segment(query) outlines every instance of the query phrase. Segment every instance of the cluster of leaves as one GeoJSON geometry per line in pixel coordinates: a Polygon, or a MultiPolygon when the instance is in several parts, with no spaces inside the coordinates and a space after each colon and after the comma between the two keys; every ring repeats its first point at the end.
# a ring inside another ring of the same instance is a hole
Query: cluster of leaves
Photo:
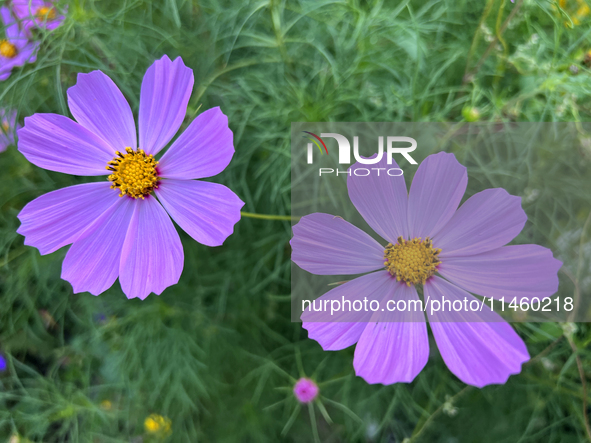
{"type": "MultiPolygon", "coordinates": [[[[22,441],[278,441],[437,441],[528,441],[577,442],[586,439],[583,380],[589,377],[591,329],[586,323],[565,328],[553,323],[515,325],[535,358],[505,385],[478,389],[467,388],[449,373],[435,349],[426,370],[410,385],[371,386],[353,375],[352,349],[326,354],[290,316],[290,222],[244,218],[221,248],[205,248],[182,233],[186,267],[179,284],[143,301],[126,299],[117,284],[99,297],[73,293],[69,284],[59,279],[65,249],[42,257],[16,234],[18,211],[29,201],[45,192],[89,180],[48,172],[32,166],[12,147],[0,157],[0,349],[8,360],[8,370],[0,375],[0,439],[18,435],[22,441]],[[290,391],[296,378],[306,373],[319,381],[321,398],[303,413],[290,391]],[[145,422],[152,413],[169,419],[170,431],[152,432],[145,422]]],[[[394,3],[378,0],[165,0],[71,0],[65,23],[52,33],[41,32],[42,44],[37,63],[16,71],[0,87],[0,104],[18,109],[20,118],[38,112],[68,113],[65,93],[79,73],[99,69],[115,80],[137,113],[141,78],[149,65],[163,54],[181,57],[195,72],[196,84],[184,126],[203,109],[219,105],[229,117],[237,151],[229,168],[216,178],[244,199],[247,213],[290,215],[290,123],[297,121],[582,121],[589,120],[591,91],[587,52],[591,47],[591,33],[566,18],[578,11],[571,3],[533,0],[406,0],[394,3]]],[[[580,145],[563,146],[555,152],[528,152],[504,162],[489,153],[468,151],[462,154],[471,175],[484,183],[511,188],[512,193],[541,199],[548,237],[531,239],[571,257],[565,284],[579,289],[580,269],[589,269],[589,198],[586,194],[591,142],[582,125],[580,145]],[[569,190],[577,191],[578,205],[565,205],[556,198],[569,190]],[[524,171],[549,170],[552,180],[537,173],[512,183],[511,176],[524,171]]]]}

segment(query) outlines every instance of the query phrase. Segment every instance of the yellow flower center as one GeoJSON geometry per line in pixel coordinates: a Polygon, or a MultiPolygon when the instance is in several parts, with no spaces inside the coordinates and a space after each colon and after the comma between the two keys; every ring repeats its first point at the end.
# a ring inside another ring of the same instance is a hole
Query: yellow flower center
{"type": "Polygon", "coordinates": [[[433,248],[431,240],[427,237],[423,242],[421,238],[414,238],[409,241],[399,237],[395,244],[388,244],[384,252],[385,263],[384,264],[391,275],[395,276],[397,281],[404,281],[408,286],[423,283],[435,273],[440,262],[438,258],[441,249],[433,248]]]}
{"type": "Polygon", "coordinates": [[[116,152],[117,156],[109,162],[106,169],[113,172],[107,179],[112,182],[111,189],[120,189],[120,197],[127,195],[136,199],[140,198],[142,199],[158,187],[159,178],[157,174],[156,166],[158,163],[155,159],[152,154],[148,155],[141,149],[135,151],[128,147],[125,154],[118,151],[116,152]]]}
{"type": "Polygon", "coordinates": [[[39,18],[55,19],[56,17],[56,12],[54,8],[52,7],[41,7],[37,9],[36,16],[39,18]]]}
{"type": "Polygon", "coordinates": [[[16,57],[17,53],[17,49],[15,45],[4,39],[0,41],[0,55],[7,58],[12,58],[16,57]]]}
{"type": "Polygon", "coordinates": [[[8,132],[10,128],[9,123],[7,121],[3,121],[5,122],[2,122],[2,126],[3,132],[8,133],[8,132]]]}

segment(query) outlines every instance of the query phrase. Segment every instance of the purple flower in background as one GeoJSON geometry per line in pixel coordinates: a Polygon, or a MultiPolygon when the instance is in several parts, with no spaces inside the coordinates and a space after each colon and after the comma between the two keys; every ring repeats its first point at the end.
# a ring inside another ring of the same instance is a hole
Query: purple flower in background
{"type": "Polygon", "coordinates": [[[8,146],[15,143],[15,139],[14,135],[15,128],[20,128],[20,125],[17,125],[17,110],[9,111],[0,108],[0,152],[6,150],[8,146]]]}
{"type": "Polygon", "coordinates": [[[19,28],[18,24],[12,16],[9,9],[5,6],[0,8],[0,15],[5,28],[6,38],[0,38],[0,81],[8,79],[13,68],[22,66],[26,63],[32,63],[36,61],[36,56],[38,48],[38,42],[29,42],[26,34],[19,28]]]}
{"type": "Polygon", "coordinates": [[[317,396],[319,392],[319,389],[316,383],[312,380],[308,378],[300,378],[296,383],[293,388],[293,392],[295,396],[300,403],[309,403],[313,401],[317,396]]]}
{"type": "Polygon", "coordinates": [[[122,288],[128,298],[145,298],[152,292],[159,294],[167,287],[177,283],[183,268],[184,256],[180,239],[170,217],[196,241],[209,246],[220,246],[232,232],[244,203],[228,188],[219,184],[193,180],[217,175],[227,167],[234,153],[233,136],[226,117],[219,108],[212,108],[199,115],[176,140],[158,161],[155,157],[177,133],[184,119],[194,80],[192,72],[179,57],[173,62],[166,55],[149,67],[142,82],[139,115],[139,148],[131,108],[121,92],[109,77],[100,71],[78,75],[77,84],[68,90],[69,108],[77,122],[57,114],[36,114],[25,119],[25,126],[19,130],[19,150],[34,164],[45,169],[75,175],[90,176],[109,175],[107,180],[73,186],[48,193],[27,204],[18,216],[22,224],[17,232],[25,237],[25,244],[38,248],[41,254],[48,254],[72,243],[63,263],[62,278],[72,284],[75,293],[87,291],[97,296],[110,287],[118,277],[122,288]]]}
{"type": "Polygon", "coordinates": [[[5,358],[4,355],[0,354],[0,372],[4,372],[7,368],[7,363],[5,358]]]}
{"type": "MultiPolygon", "coordinates": [[[[488,189],[472,196],[458,209],[467,185],[467,171],[452,154],[442,152],[426,158],[418,168],[408,194],[404,178],[384,174],[359,177],[352,174],[348,179],[349,198],[370,227],[390,244],[384,246],[364,232],[341,218],[319,213],[304,216],[294,228],[292,260],[305,271],[320,275],[347,275],[367,273],[327,292],[318,300],[367,299],[382,300],[381,307],[389,300],[420,302],[415,285],[423,284],[424,300],[477,300],[469,291],[485,297],[525,300],[548,297],[556,292],[558,285],[557,271],[563,264],[554,258],[550,250],[537,245],[504,246],[519,234],[527,219],[518,197],[509,195],[504,189],[488,189]]],[[[426,364],[429,353],[427,329],[423,312],[390,312],[387,321],[384,312],[357,312],[355,321],[348,321],[346,316],[330,318],[325,312],[315,312],[308,309],[302,314],[303,328],[326,350],[340,350],[357,343],[353,362],[356,373],[370,383],[411,382],[426,364]]],[[[522,363],[530,359],[525,344],[508,323],[485,304],[481,312],[452,311],[427,312],[434,337],[442,357],[449,369],[463,382],[480,387],[490,384],[506,382],[509,376],[520,372],[522,363]]],[[[387,164],[385,156],[378,167],[398,168],[387,164]]]]}
{"type": "Polygon", "coordinates": [[[34,0],[12,0],[11,5],[13,13],[25,31],[29,33],[31,29],[36,27],[50,31],[60,26],[66,17],[58,13],[52,1],[34,0]]]}

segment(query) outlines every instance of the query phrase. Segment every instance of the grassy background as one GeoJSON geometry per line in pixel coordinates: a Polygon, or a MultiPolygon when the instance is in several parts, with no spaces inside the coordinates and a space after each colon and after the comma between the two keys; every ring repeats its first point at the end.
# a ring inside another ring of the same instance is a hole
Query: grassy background
{"type": "MultiPolygon", "coordinates": [[[[353,375],[353,348],[326,354],[290,316],[290,222],[244,218],[222,248],[205,248],[182,233],[186,267],[179,284],[143,301],[126,299],[117,283],[100,297],[73,293],[70,285],[59,278],[65,248],[43,258],[16,234],[18,210],[41,193],[89,180],[45,171],[30,164],[12,147],[0,157],[0,346],[10,366],[0,377],[0,439],[16,434],[31,441],[64,442],[218,441],[223,442],[326,441],[433,442],[580,442],[586,439],[581,372],[591,377],[590,325],[576,324],[576,331],[553,324],[516,324],[534,359],[504,386],[468,388],[451,375],[435,350],[427,367],[411,385],[371,386],[353,375]],[[302,373],[315,378],[321,386],[321,400],[312,407],[299,407],[290,392],[294,382],[302,373]],[[143,420],[153,412],[171,419],[170,434],[147,434],[143,420]]],[[[155,58],[180,56],[195,71],[196,84],[184,128],[200,110],[220,105],[234,130],[236,151],[232,164],[215,179],[231,188],[246,202],[244,211],[280,215],[290,215],[290,124],[294,121],[459,121],[466,119],[516,121],[588,121],[591,116],[591,78],[584,54],[591,48],[591,31],[577,0],[555,3],[545,0],[475,0],[349,1],[81,0],[68,2],[68,20],[53,33],[36,35],[43,42],[37,63],[16,71],[0,87],[0,104],[18,109],[20,119],[39,111],[68,114],[65,91],[75,83],[76,73],[99,69],[115,80],[137,113],[141,78],[155,58]]],[[[561,227],[563,255],[573,257],[565,273],[589,296],[589,285],[579,280],[579,268],[588,269],[591,250],[585,238],[591,198],[585,196],[591,156],[589,137],[582,127],[580,143],[554,152],[534,153],[526,160],[530,170],[556,163],[551,182],[538,178],[550,226],[561,227]],[[585,206],[558,206],[551,184],[578,190],[585,206]]],[[[475,163],[469,172],[476,175],[488,164],[475,163]]],[[[528,196],[530,183],[512,192],[528,196]]],[[[492,158],[483,157],[493,169],[502,167],[492,158]]],[[[543,244],[559,244],[558,235],[543,244]]]]}

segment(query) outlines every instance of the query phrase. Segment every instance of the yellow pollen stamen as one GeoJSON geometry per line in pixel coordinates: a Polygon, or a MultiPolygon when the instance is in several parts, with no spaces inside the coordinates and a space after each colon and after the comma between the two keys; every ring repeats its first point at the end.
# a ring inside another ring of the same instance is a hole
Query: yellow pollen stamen
{"type": "Polygon", "coordinates": [[[391,275],[395,276],[397,281],[403,281],[409,286],[412,284],[425,284],[426,280],[432,276],[437,271],[437,266],[441,263],[438,258],[441,249],[433,248],[430,238],[426,238],[423,242],[420,238],[414,238],[409,241],[399,237],[394,245],[389,243],[384,252],[385,263],[384,264],[391,275]]]}
{"type": "Polygon", "coordinates": [[[0,40],[0,55],[7,58],[12,58],[16,57],[17,53],[17,49],[15,45],[4,39],[5,40],[0,40]]]}
{"type": "Polygon", "coordinates": [[[36,17],[40,18],[55,19],[56,17],[56,12],[54,8],[52,7],[41,7],[37,9],[36,17]]]}
{"type": "Polygon", "coordinates": [[[2,124],[2,126],[3,132],[8,133],[8,132],[10,128],[8,121],[4,121],[2,124]]]}
{"type": "Polygon", "coordinates": [[[152,154],[148,155],[141,149],[135,151],[128,147],[125,154],[118,151],[116,152],[117,156],[111,161],[107,165],[106,169],[113,172],[107,179],[112,182],[111,188],[120,190],[120,197],[127,195],[136,199],[140,198],[143,199],[158,187],[159,178],[157,174],[156,165],[159,163],[155,159],[152,154]]]}

